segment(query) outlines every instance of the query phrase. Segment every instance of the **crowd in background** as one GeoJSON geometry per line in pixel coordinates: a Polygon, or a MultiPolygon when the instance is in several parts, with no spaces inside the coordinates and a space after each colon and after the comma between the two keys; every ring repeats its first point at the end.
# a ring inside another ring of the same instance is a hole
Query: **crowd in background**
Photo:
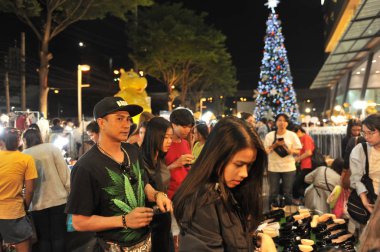
{"type": "MultiPolygon", "coordinates": [[[[377,199],[380,183],[380,114],[369,115],[365,120],[352,119],[348,121],[346,134],[341,143],[342,155],[332,160],[316,160],[317,147],[303,126],[290,121],[287,114],[278,114],[274,120],[261,119],[257,122],[252,114],[242,113],[240,118],[231,117],[222,119],[212,127],[204,122],[195,120],[191,111],[181,107],[171,113],[169,120],[144,112],[140,116],[139,122],[129,122],[127,143],[138,149],[142,167],[147,175],[147,181],[157,190],[168,194],[174,205],[174,215],[166,212],[154,215],[150,223],[152,244],[152,251],[175,251],[179,248],[183,251],[234,251],[240,246],[244,251],[252,251],[253,247],[245,233],[253,233],[258,226],[262,214],[274,207],[302,206],[320,213],[332,212],[347,220],[350,232],[358,237],[362,234],[361,251],[367,251],[371,248],[380,248],[378,241],[380,208],[377,199]],[[357,194],[371,218],[365,223],[358,222],[347,210],[348,197],[353,193],[357,194]],[[269,197],[267,206],[260,204],[266,183],[269,189],[269,197]],[[366,172],[366,166],[373,188],[369,189],[362,179],[366,172]],[[229,216],[233,223],[240,223],[232,229],[225,216],[229,216]],[[223,235],[213,236],[217,228],[223,235]],[[368,195],[371,189],[375,195],[368,195]],[[214,250],[208,247],[212,242],[214,250]]],[[[67,251],[67,216],[65,209],[71,188],[70,177],[72,165],[90,150],[98,146],[100,130],[97,121],[92,121],[84,128],[76,128],[70,119],[64,124],[57,118],[52,121],[49,136],[44,136],[37,124],[31,124],[22,132],[15,128],[8,127],[3,130],[0,141],[0,234],[5,243],[14,244],[16,251],[51,251],[67,251]],[[69,134],[76,139],[71,147],[58,148],[54,143],[59,136],[69,134]],[[74,148],[67,154],[62,154],[62,149],[74,148]],[[32,233],[38,237],[32,247],[32,233]],[[36,230],[32,230],[31,219],[36,230]]],[[[153,208],[153,203],[146,206],[153,208]]]]}

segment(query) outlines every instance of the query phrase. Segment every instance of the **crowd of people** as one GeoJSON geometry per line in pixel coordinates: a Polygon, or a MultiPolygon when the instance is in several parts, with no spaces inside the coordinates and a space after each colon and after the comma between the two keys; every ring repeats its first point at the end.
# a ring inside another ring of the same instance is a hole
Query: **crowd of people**
{"type": "MultiPolygon", "coordinates": [[[[252,114],[242,112],[241,119],[233,116],[222,118],[212,127],[201,121],[196,121],[191,111],[185,108],[178,108],[172,111],[168,120],[143,111],[139,105],[129,104],[119,97],[106,97],[96,104],[93,111],[95,121],[88,124],[86,130],[89,139],[78,146],[78,159],[72,167],[64,158],[60,149],[43,137],[37,125],[32,125],[22,132],[12,127],[5,128],[0,137],[0,233],[1,243],[0,250],[12,248],[18,252],[41,251],[69,251],[67,240],[68,229],[76,233],[87,232],[94,242],[86,251],[276,251],[273,240],[266,234],[259,233],[264,216],[275,216],[277,209],[286,209],[290,219],[295,218],[289,210],[290,206],[322,214],[332,213],[349,225],[348,231],[360,238],[360,251],[375,251],[380,248],[378,240],[380,207],[376,200],[380,188],[380,114],[369,115],[365,120],[352,119],[348,121],[347,135],[342,142],[342,156],[332,161],[318,158],[318,148],[303,126],[291,122],[287,114],[277,114],[272,124],[264,119],[257,124],[252,114]],[[356,194],[365,212],[367,219],[357,217],[350,206],[356,194]],[[263,197],[266,182],[269,189],[269,207],[265,208],[263,197]],[[134,125],[132,117],[141,114],[139,122],[134,125]]],[[[64,129],[58,120],[53,120],[52,133],[62,133],[64,129]]]]}

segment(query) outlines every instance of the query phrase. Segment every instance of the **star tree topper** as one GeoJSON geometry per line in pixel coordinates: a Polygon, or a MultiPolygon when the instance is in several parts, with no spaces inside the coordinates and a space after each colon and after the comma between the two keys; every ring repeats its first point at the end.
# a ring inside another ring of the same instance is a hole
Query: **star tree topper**
{"type": "Polygon", "coordinates": [[[268,9],[271,9],[273,14],[274,13],[275,13],[274,7],[275,8],[276,8],[280,1],[278,0],[268,0],[267,4],[266,2],[265,5],[266,7],[267,5],[268,9]]]}

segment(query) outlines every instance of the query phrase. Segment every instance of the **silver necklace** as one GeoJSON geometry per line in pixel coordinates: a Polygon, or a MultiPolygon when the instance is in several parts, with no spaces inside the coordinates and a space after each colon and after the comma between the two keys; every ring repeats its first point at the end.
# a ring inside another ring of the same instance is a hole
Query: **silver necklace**
{"type": "Polygon", "coordinates": [[[100,151],[105,155],[115,162],[119,165],[119,168],[126,178],[133,184],[134,184],[137,182],[137,178],[131,168],[131,163],[129,155],[124,148],[121,147],[121,149],[127,157],[128,161],[128,164],[125,164],[125,162],[120,163],[117,161],[108,153],[101,147],[99,143],[97,143],[97,146],[100,151]]]}
{"type": "MultiPolygon", "coordinates": [[[[113,156],[111,155],[102,148],[98,142],[97,145],[97,146],[100,151],[105,155],[110,158],[115,162],[120,165],[124,164],[124,160],[123,162],[119,162],[113,158],[113,156]]],[[[129,155],[123,147],[120,147],[123,152],[126,156],[128,161],[128,167],[130,167],[131,163],[129,155]]]]}

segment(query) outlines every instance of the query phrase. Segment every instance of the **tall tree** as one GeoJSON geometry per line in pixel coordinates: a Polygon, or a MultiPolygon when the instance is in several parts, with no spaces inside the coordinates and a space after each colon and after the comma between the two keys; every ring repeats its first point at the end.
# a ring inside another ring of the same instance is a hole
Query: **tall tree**
{"type": "Polygon", "coordinates": [[[206,93],[208,97],[215,97],[214,101],[216,101],[220,103],[216,112],[218,114],[223,113],[224,101],[225,101],[224,97],[231,96],[236,92],[236,87],[237,83],[236,78],[236,71],[235,67],[231,67],[232,65],[230,54],[221,52],[218,55],[217,61],[212,63],[208,66],[208,70],[206,75],[202,76],[198,81],[191,86],[188,96],[190,100],[191,107],[195,109],[199,103],[200,99],[205,96],[206,93]],[[219,97],[223,97],[222,99],[219,97]]]}
{"type": "Polygon", "coordinates": [[[269,5],[272,10],[267,21],[267,26],[265,39],[264,52],[260,74],[260,78],[257,89],[258,95],[256,103],[255,113],[258,119],[272,115],[276,115],[281,113],[285,113],[289,115],[293,121],[297,121],[299,114],[298,107],[295,93],[292,82],[293,82],[289,64],[287,56],[287,52],[284,43],[284,37],[282,33],[281,23],[277,15],[274,10],[278,1],[274,0],[269,0],[267,3],[275,5],[269,5]]]}
{"type": "Polygon", "coordinates": [[[219,73],[221,68],[230,75],[223,81],[228,81],[232,88],[236,86],[235,69],[232,64],[230,54],[227,52],[225,44],[226,37],[219,31],[213,27],[205,23],[205,13],[198,14],[191,10],[183,8],[181,4],[168,5],[163,5],[154,5],[149,8],[145,8],[139,12],[138,21],[130,24],[129,29],[131,36],[129,45],[132,50],[130,57],[135,63],[136,67],[143,69],[148,74],[160,80],[166,85],[168,93],[168,107],[171,111],[173,99],[173,87],[179,88],[181,105],[185,106],[188,101],[188,94],[192,87],[198,83],[207,81],[214,84],[220,78],[211,75],[219,73]]]}
{"type": "Polygon", "coordinates": [[[13,13],[23,22],[30,27],[40,42],[39,54],[40,60],[39,74],[40,94],[40,111],[47,115],[47,108],[48,92],[49,88],[48,83],[49,61],[54,57],[49,50],[49,45],[50,41],[63,31],[70,25],[78,21],[83,20],[102,19],[107,15],[111,15],[126,20],[125,14],[129,11],[135,11],[139,5],[146,6],[152,4],[152,0],[114,0],[110,1],[98,0],[47,0],[43,1],[37,0],[0,0],[0,11],[4,12],[13,13]]]}

